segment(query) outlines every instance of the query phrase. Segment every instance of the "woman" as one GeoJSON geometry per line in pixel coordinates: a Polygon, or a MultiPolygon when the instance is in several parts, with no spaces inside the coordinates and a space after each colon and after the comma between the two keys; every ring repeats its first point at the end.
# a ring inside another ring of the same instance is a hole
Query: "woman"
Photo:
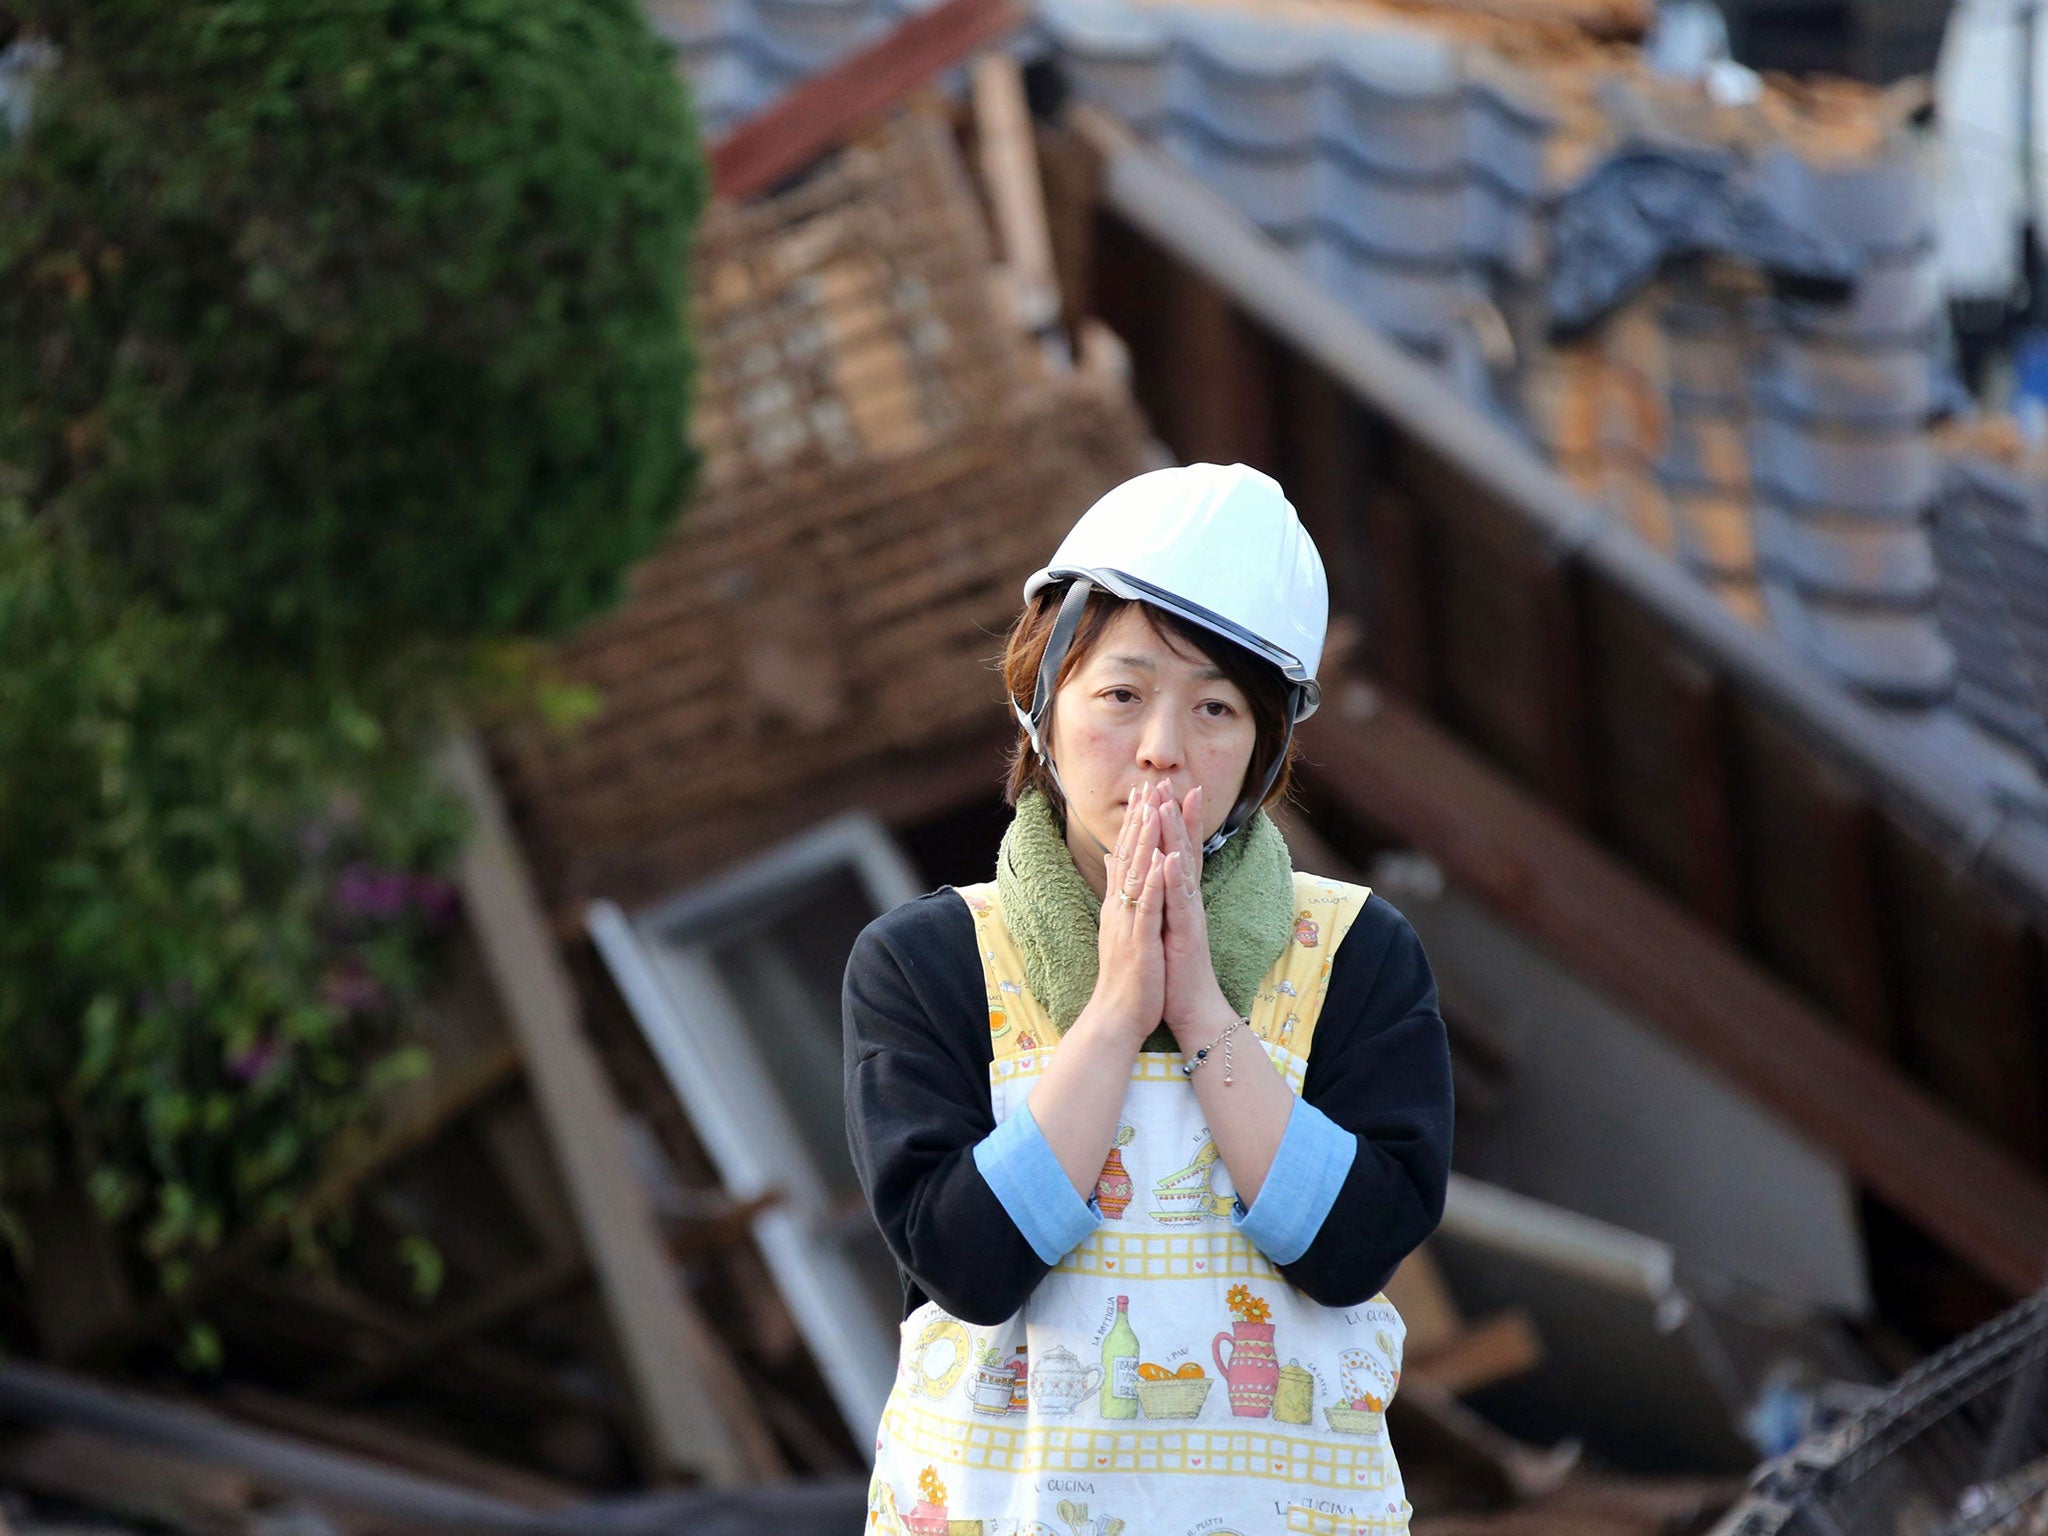
{"type": "Polygon", "coordinates": [[[1202,464],[1139,475],[1098,500],[1029,583],[1003,666],[1022,733],[1007,786],[1014,813],[991,882],[910,901],[868,926],[848,963],[845,996],[848,1130],[857,1171],[901,1272],[906,1299],[898,1377],[878,1433],[870,1529],[991,1536],[1406,1531],[1409,1509],[1382,1416],[1398,1380],[1405,1327],[1380,1288],[1442,1216],[1453,1124],[1449,1055],[1430,968],[1407,920],[1367,889],[1293,871],[1285,842],[1263,808],[1287,792],[1294,724],[1314,710],[1328,599],[1321,560],[1275,481],[1246,467],[1202,464]]]}

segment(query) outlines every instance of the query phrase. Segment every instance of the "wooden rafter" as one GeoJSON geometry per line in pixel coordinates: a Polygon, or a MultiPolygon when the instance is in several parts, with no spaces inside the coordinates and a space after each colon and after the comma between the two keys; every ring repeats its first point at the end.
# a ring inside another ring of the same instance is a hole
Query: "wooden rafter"
{"type": "Polygon", "coordinates": [[[1410,843],[1437,861],[1448,875],[1642,1019],[1841,1161],[1849,1173],[2015,1298],[2033,1293],[2048,1279],[2048,1191],[2037,1176],[1755,966],[1709,928],[1407,704],[1356,679],[1327,686],[1325,707],[1305,729],[1304,779],[1348,815],[1410,843]]]}

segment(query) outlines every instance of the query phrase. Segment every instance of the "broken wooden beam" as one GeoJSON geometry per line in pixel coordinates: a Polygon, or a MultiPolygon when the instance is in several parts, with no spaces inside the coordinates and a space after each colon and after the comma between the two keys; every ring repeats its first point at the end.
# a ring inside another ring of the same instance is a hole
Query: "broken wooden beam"
{"type": "Polygon", "coordinates": [[[1426,1352],[1409,1352],[1404,1363],[1404,1373],[1426,1378],[1448,1391],[1462,1396],[1533,1369],[1543,1361],[1543,1348],[1528,1310],[1516,1307],[1463,1329],[1456,1337],[1426,1352]]]}
{"type": "Polygon", "coordinates": [[[781,1458],[715,1335],[684,1290],[682,1277],[665,1252],[650,1199],[629,1166],[616,1098],[582,1026],[580,1004],[498,795],[483,749],[472,735],[452,739],[439,766],[470,812],[473,827],[459,859],[459,882],[472,925],[509,1021],[524,1051],[530,1083],[577,1218],[654,1456],[663,1472],[699,1475],[715,1485],[737,1485],[781,1472],[781,1458]]]}
{"type": "Polygon", "coordinates": [[[1640,1018],[1825,1150],[1903,1215],[2014,1297],[2033,1294],[2048,1276],[2048,1191],[2038,1177],[1796,997],[1697,919],[1408,705],[1358,679],[1326,687],[1326,705],[1306,731],[1305,781],[1327,794],[1343,812],[1421,849],[1468,890],[1640,1018]]]}
{"type": "Polygon", "coordinates": [[[1036,338],[1049,368],[1070,367],[1071,355],[1059,327],[1060,297],[1034,134],[1020,66],[1015,59],[998,51],[979,56],[972,69],[978,164],[989,198],[1002,265],[1000,273],[1021,326],[1036,338]]]}
{"type": "Polygon", "coordinates": [[[941,5],[910,17],[885,36],[799,86],[715,144],[709,154],[714,189],[719,196],[739,201],[762,192],[850,137],[900,103],[927,80],[1016,29],[1025,17],[1019,0],[945,0],[941,5]]]}

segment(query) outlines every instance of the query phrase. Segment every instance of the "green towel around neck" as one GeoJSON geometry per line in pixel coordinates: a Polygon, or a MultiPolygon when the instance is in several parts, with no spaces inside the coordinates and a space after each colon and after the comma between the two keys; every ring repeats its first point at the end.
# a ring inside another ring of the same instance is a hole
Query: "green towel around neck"
{"type": "MultiPolygon", "coordinates": [[[[1063,1035],[1092,998],[1097,978],[1100,902],[1077,869],[1049,799],[1036,788],[1022,793],[997,859],[997,883],[1003,914],[1024,959],[1026,985],[1063,1035]]],[[[1262,809],[1205,862],[1201,880],[1213,965],[1223,995],[1240,1015],[1249,1013],[1258,985],[1292,938],[1295,914],[1291,854],[1279,829],[1262,809]]],[[[1163,1022],[1144,1043],[1144,1050],[1169,1051],[1178,1047],[1163,1022]]]]}

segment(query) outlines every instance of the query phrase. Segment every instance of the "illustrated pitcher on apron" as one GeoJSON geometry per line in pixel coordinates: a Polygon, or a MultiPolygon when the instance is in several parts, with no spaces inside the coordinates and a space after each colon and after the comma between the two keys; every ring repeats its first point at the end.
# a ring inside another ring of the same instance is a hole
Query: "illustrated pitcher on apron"
{"type": "MultiPolygon", "coordinates": [[[[1020,1313],[994,1328],[965,1324],[929,1301],[902,1322],[898,1374],[879,1429],[868,1529],[931,1536],[1253,1536],[1299,1532],[1336,1536],[1399,1536],[1411,1515],[1383,1417],[1399,1382],[1405,1326],[1383,1292],[1353,1309],[1326,1308],[1297,1292],[1231,1223],[1235,1196],[1177,1052],[1140,1052],[1133,1066],[1120,1128],[1096,1199],[1105,1220],[1043,1278],[1020,1313]],[[1020,1402],[1008,1362],[1032,1361],[1020,1402]]],[[[1295,873],[1296,936],[1260,984],[1250,1026],[1296,1094],[1300,1093],[1335,950],[1367,896],[1365,888],[1295,873]]],[[[1047,1016],[1022,984],[1024,968],[991,883],[959,889],[973,913],[988,990],[1007,1004],[992,1020],[991,1098],[998,1124],[1019,1109],[1058,1046],[1047,1016]]]]}

